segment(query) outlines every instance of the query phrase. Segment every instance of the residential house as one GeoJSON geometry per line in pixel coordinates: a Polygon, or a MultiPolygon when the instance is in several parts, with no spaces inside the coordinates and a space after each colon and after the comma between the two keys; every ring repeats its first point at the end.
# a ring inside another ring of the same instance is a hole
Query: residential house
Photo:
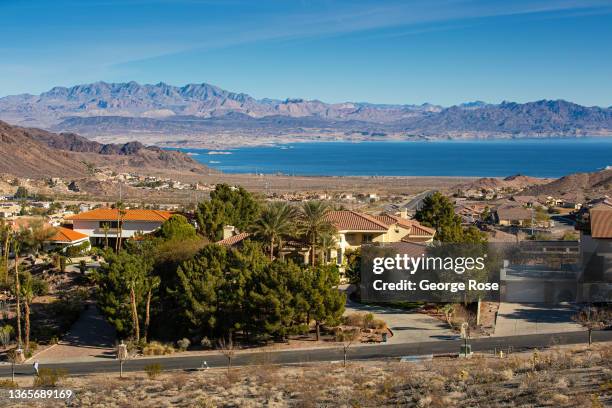
{"type": "Polygon", "coordinates": [[[533,217],[533,212],[531,209],[523,208],[522,206],[510,205],[502,205],[495,210],[495,219],[498,224],[504,226],[521,226],[530,224],[533,217]]]}
{"type": "Polygon", "coordinates": [[[612,205],[603,203],[590,208],[577,223],[577,227],[581,232],[580,240],[581,246],[582,272],[580,278],[581,287],[579,301],[610,301],[612,292],[612,205]]]}
{"type": "Polygon", "coordinates": [[[572,193],[567,193],[561,196],[562,204],[564,208],[576,209],[580,209],[585,201],[584,195],[580,193],[576,192],[570,192],[572,193]]]}
{"type": "Polygon", "coordinates": [[[21,209],[21,206],[15,203],[11,202],[4,202],[0,204],[0,218],[10,218],[16,216],[20,213],[21,209]]]}
{"type": "Polygon", "coordinates": [[[412,242],[428,243],[433,241],[435,230],[424,226],[417,222],[397,215],[383,214],[376,216],[354,211],[341,210],[339,211],[331,211],[328,215],[328,220],[333,224],[337,231],[336,236],[336,245],[329,255],[329,259],[336,259],[337,264],[341,265],[344,260],[345,251],[359,248],[362,244],[373,243],[412,242]]]}
{"type": "Polygon", "coordinates": [[[541,205],[538,198],[534,196],[531,196],[526,195],[522,196],[514,196],[510,199],[518,204],[525,207],[530,208],[535,207],[539,205],[541,205]]]}
{"type": "Polygon", "coordinates": [[[122,239],[133,237],[137,233],[145,234],[154,232],[166,221],[173,215],[170,211],[135,209],[127,209],[120,211],[115,208],[99,208],[93,210],[67,217],[66,221],[72,221],[73,226],[73,230],[88,236],[94,245],[101,245],[107,239],[112,243],[120,234],[122,239]]]}
{"type": "Polygon", "coordinates": [[[85,243],[90,244],[89,236],[87,235],[71,229],[63,227],[56,227],[55,230],[55,234],[48,239],[45,243],[46,250],[50,250],[54,249],[61,248],[62,252],[66,250],[66,248],[74,246],[79,246],[85,243]]]}

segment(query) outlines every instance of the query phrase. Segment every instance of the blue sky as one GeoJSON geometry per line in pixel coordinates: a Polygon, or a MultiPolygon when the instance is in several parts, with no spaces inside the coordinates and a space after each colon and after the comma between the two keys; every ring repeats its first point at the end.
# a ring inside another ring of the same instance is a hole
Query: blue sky
{"type": "Polygon", "coordinates": [[[43,92],[57,85],[67,86],[98,81],[184,84],[206,82],[256,97],[320,99],[327,102],[364,101],[379,103],[432,103],[448,105],[475,100],[495,102],[562,98],[586,105],[612,106],[612,0],[473,1],[469,0],[349,0],[345,1],[189,0],[77,0],[31,1],[0,0],[0,95],[43,92]]]}

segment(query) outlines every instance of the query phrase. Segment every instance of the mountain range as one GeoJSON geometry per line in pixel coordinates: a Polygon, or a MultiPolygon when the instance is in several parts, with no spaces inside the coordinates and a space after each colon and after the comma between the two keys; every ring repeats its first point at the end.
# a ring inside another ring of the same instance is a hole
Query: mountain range
{"type": "Polygon", "coordinates": [[[499,104],[490,104],[478,101],[449,107],[428,104],[418,105],[388,105],[350,102],[330,104],[317,100],[291,99],[256,99],[244,93],[230,92],[209,84],[190,84],[180,87],[160,83],[153,85],[141,85],[133,81],[126,83],[112,83],[100,82],[70,87],[56,87],[39,95],[22,94],[0,98],[0,119],[19,126],[37,127],[60,132],[77,132],[86,136],[107,136],[131,134],[184,135],[208,135],[230,137],[226,132],[255,138],[269,135],[306,134],[313,135],[334,133],[338,137],[358,135],[363,138],[393,136],[398,137],[458,138],[577,136],[588,135],[612,135],[612,107],[587,107],[562,100],[543,100],[525,103],[503,102],[499,104]]]}

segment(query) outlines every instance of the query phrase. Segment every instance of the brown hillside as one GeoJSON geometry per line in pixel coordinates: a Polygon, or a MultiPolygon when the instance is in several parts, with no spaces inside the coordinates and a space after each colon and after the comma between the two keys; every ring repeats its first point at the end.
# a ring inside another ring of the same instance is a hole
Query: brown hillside
{"type": "Polygon", "coordinates": [[[36,178],[43,177],[76,177],[86,175],[86,166],[82,163],[71,153],[52,149],[43,144],[32,139],[23,129],[11,126],[4,122],[0,121],[0,173],[8,173],[16,176],[36,178]]]}
{"type": "Polygon", "coordinates": [[[546,184],[532,187],[525,192],[525,194],[534,195],[562,195],[568,193],[582,193],[587,195],[598,196],[604,194],[612,195],[612,169],[589,173],[578,173],[565,176],[546,184]]]}
{"type": "Polygon", "coordinates": [[[209,172],[208,168],[181,152],[163,150],[157,147],[149,147],[137,142],[121,144],[101,144],[87,139],[75,134],[57,134],[38,129],[14,127],[0,120],[0,172],[22,177],[36,178],[49,177],[58,177],[75,178],[88,176],[86,163],[91,163],[98,167],[105,167],[120,171],[173,170],[187,172],[209,172]]]}

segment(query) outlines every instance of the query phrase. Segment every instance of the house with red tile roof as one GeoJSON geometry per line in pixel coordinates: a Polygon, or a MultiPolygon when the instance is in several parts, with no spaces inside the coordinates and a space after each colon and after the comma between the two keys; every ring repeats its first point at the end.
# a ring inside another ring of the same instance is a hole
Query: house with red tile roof
{"type": "Polygon", "coordinates": [[[71,229],[63,227],[58,227],[54,229],[54,234],[46,240],[45,244],[48,249],[62,248],[64,250],[69,247],[73,246],[77,246],[81,245],[85,243],[90,244],[89,236],[87,235],[71,229]]]}
{"type": "Polygon", "coordinates": [[[330,258],[336,258],[337,264],[342,264],[345,252],[359,247],[363,244],[374,243],[395,243],[399,242],[422,243],[428,243],[433,241],[435,234],[435,229],[423,226],[416,221],[400,216],[388,214],[372,215],[360,212],[348,210],[332,211],[328,214],[328,219],[337,230],[336,239],[336,249],[330,254],[330,258]]]}
{"type": "Polygon", "coordinates": [[[154,232],[166,221],[173,215],[168,211],[140,209],[127,209],[121,210],[114,208],[99,208],[92,210],[77,214],[66,218],[67,221],[72,222],[74,231],[89,236],[93,244],[101,244],[107,239],[111,240],[117,238],[120,232],[122,239],[131,238],[138,233],[146,234],[154,232]]]}

